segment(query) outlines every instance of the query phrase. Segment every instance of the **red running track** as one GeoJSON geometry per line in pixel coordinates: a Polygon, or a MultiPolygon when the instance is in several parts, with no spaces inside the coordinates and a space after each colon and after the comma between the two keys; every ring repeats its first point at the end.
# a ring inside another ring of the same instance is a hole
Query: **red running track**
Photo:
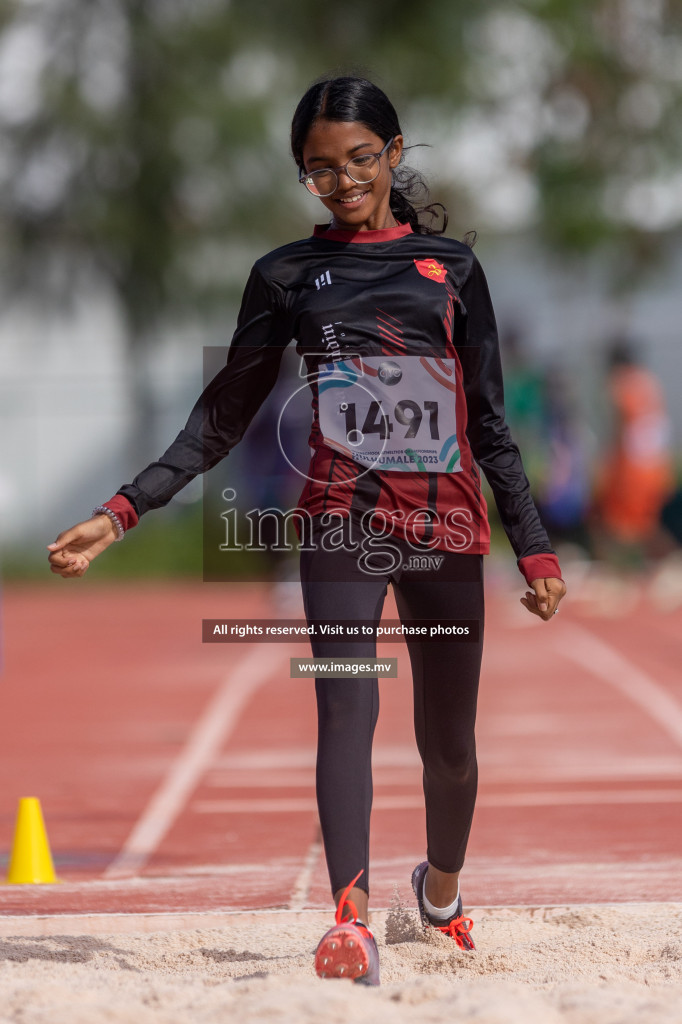
{"type": "MultiPolygon", "coordinates": [[[[110,585],[49,579],[44,586],[12,586],[4,592],[4,667],[0,729],[0,861],[7,862],[18,798],[40,797],[61,885],[0,887],[0,915],[100,912],[137,913],[283,907],[328,908],[330,899],[314,804],[315,713],[312,681],[289,679],[289,656],[309,653],[304,644],[204,644],[200,642],[202,618],[299,616],[296,589],[273,602],[263,587],[207,584],[110,585]]],[[[596,618],[587,607],[565,601],[560,617],[545,625],[517,605],[522,586],[511,593],[489,589],[478,735],[481,785],[462,888],[468,906],[682,900],[682,681],[679,670],[682,611],[654,612],[642,594],[619,618],[596,618]]],[[[396,884],[407,901],[411,869],[424,855],[425,841],[420,769],[412,731],[411,689],[406,648],[381,644],[379,653],[399,657],[399,678],[381,681],[382,704],[375,744],[375,801],[372,823],[372,905],[388,907],[396,884]]],[[[398,617],[389,603],[385,617],[398,617]]]]}

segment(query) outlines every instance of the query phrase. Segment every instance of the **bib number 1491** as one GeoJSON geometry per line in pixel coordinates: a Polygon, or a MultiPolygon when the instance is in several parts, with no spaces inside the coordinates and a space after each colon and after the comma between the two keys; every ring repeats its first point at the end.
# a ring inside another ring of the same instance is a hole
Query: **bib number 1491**
{"type": "MultiPolygon", "coordinates": [[[[389,439],[395,427],[388,414],[382,412],[380,403],[374,399],[369,405],[364,421],[360,427],[358,427],[356,402],[342,402],[338,410],[345,415],[346,431],[347,437],[357,437],[359,429],[363,435],[376,434],[382,440],[389,439]]],[[[393,415],[398,424],[408,428],[403,436],[407,439],[414,438],[418,435],[424,416],[428,415],[428,427],[431,439],[440,440],[438,421],[438,401],[423,401],[424,413],[418,402],[408,399],[403,399],[395,404],[393,415]]]]}

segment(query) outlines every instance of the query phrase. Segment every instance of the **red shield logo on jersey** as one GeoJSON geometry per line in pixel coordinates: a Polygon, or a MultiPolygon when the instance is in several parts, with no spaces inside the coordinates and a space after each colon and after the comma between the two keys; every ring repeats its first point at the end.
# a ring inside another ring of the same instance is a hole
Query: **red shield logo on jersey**
{"type": "Polygon", "coordinates": [[[429,279],[444,284],[447,271],[445,267],[436,261],[425,259],[423,260],[414,260],[415,266],[421,275],[429,279]]]}

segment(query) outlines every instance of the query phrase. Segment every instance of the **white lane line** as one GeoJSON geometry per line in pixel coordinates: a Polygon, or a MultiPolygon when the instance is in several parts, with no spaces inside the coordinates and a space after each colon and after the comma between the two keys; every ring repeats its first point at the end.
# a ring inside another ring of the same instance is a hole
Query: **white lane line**
{"type": "MultiPolygon", "coordinates": [[[[635,785],[660,780],[678,781],[682,776],[682,753],[640,754],[608,756],[596,749],[569,764],[566,752],[555,752],[559,763],[547,764],[545,757],[539,765],[509,766],[501,763],[501,755],[493,748],[497,737],[486,730],[484,721],[480,733],[485,736],[485,749],[481,749],[479,761],[487,785],[514,783],[520,786],[530,786],[538,781],[539,773],[544,783],[569,783],[590,782],[607,784],[615,779],[635,785]]],[[[244,763],[235,756],[235,765],[221,770],[210,769],[203,781],[207,787],[216,789],[247,788],[302,788],[308,790],[314,787],[314,757],[310,765],[299,770],[285,767],[292,759],[290,750],[274,750],[255,751],[244,763]]],[[[377,746],[373,754],[373,772],[376,786],[389,785],[408,787],[421,779],[421,765],[415,748],[411,749],[404,763],[396,760],[394,767],[377,746]]],[[[566,733],[566,720],[556,716],[561,728],[554,731],[566,733]]],[[[227,759],[220,756],[219,762],[227,759]]]]}
{"type": "Polygon", "coordinates": [[[106,879],[125,877],[138,873],[157,848],[184,806],[203,773],[217,755],[237,723],[245,707],[259,687],[265,683],[278,668],[288,673],[288,661],[277,649],[277,645],[261,645],[252,649],[228,674],[209,703],[189,736],[185,746],[137,822],[121,851],[103,874],[106,879]]]}
{"type": "Polygon", "coordinates": [[[301,812],[317,812],[317,803],[315,797],[270,798],[258,799],[242,798],[207,800],[198,800],[193,802],[190,807],[191,811],[202,814],[222,814],[243,813],[252,814],[276,812],[292,813],[301,812]]]}
{"type": "MultiPolygon", "coordinates": [[[[218,774],[211,772],[207,773],[204,783],[208,788],[219,790],[264,788],[268,789],[283,788],[311,790],[315,784],[315,770],[311,769],[298,772],[288,771],[259,771],[223,773],[218,774]]],[[[373,775],[376,784],[409,786],[411,784],[417,784],[422,780],[419,768],[387,771],[383,769],[375,769],[373,775]]]]}
{"type": "MultiPolygon", "coordinates": [[[[569,805],[657,803],[682,803],[682,788],[667,788],[656,789],[641,788],[637,789],[535,791],[498,794],[478,793],[477,806],[494,808],[569,805]]],[[[318,808],[314,797],[275,798],[240,798],[217,800],[198,800],[191,805],[191,811],[201,814],[251,814],[313,812],[318,808]]],[[[420,794],[394,794],[385,796],[374,796],[372,810],[395,810],[424,809],[424,799],[420,794]]]]}
{"type": "MultiPolygon", "coordinates": [[[[227,752],[216,759],[215,772],[238,769],[248,771],[262,769],[273,769],[278,772],[284,769],[310,769],[314,772],[316,761],[316,746],[314,744],[304,747],[293,747],[289,746],[280,748],[271,746],[255,750],[231,752],[227,752]]],[[[374,747],[372,757],[372,767],[415,765],[421,770],[421,762],[414,742],[410,744],[398,745],[378,745],[374,747]]]]}
{"type": "Polygon", "coordinates": [[[682,705],[648,674],[634,665],[614,648],[595,636],[585,628],[574,623],[565,625],[556,645],[565,657],[611,685],[627,697],[660,725],[675,742],[682,747],[682,705]]]}
{"type": "Polygon", "coordinates": [[[307,902],[315,868],[323,851],[323,846],[320,828],[318,823],[315,837],[309,847],[301,870],[294,884],[288,905],[291,910],[302,910],[307,902]]]}
{"type": "Polygon", "coordinates": [[[590,805],[613,804],[662,803],[675,803],[682,802],[682,789],[645,789],[574,791],[513,793],[501,795],[484,795],[476,800],[480,805],[493,807],[520,806],[590,805]]]}

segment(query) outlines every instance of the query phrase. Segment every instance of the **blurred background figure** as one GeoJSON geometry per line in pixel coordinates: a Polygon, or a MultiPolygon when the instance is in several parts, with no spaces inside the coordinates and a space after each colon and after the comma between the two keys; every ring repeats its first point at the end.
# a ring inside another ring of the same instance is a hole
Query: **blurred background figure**
{"type": "Polygon", "coordinates": [[[591,552],[588,518],[591,486],[590,478],[589,440],[586,426],[580,414],[570,376],[565,369],[555,366],[547,369],[543,384],[543,435],[545,443],[545,465],[538,488],[538,505],[555,548],[560,548],[562,557],[569,561],[573,557],[584,557],[591,552]]]}
{"type": "Polygon", "coordinates": [[[560,546],[562,557],[566,562],[586,558],[591,551],[591,540],[587,522],[590,502],[590,432],[579,407],[576,394],[577,380],[569,368],[553,352],[549,366],[530,350],[527,340],[532,334],[531,326],[513,320],[502,326],[500,334],[505,376],[505,410],[514,437],[523,453],[524,466],[544,522],[554,547],[560,546]]]}
{"type": "Polygon", "coordinates": [[[514,439],[523,453],[524,467],[532,486],[535,491],[545,458],[543,441],[545,420],[545,406],[543,394],[543,374],[528,348],[527,341],[530,334],[529,325],[512,320],[500,325],[500,345],[504,370],[504,387],[505,411],[514,439]]]}
{"type": "Polygon", "coordinates": [[[291,358],[285,358],[275,385],[251,424],[225,476],[238,492],[237,505],[242,522],[241,535],[247,538],[253,528],[267,550],[263,552],[264,571],[268,580],[281,581],[293,580],[297,598],[299,589],[297,556],[294,548],[295,536],[293,522],[288,525],[284,534],[275,516],[264,516],[257,528],[244,519],[248,511],[276,510],[284,514],[296,508],[310,458],[308,442],[310,418],[310,401],[307,384],[298,372],[300,359],[292,352],[291,358]],[[291,550],[281,550],[286,543],[292,545],[291,550]]]}
{"type": "Polygon", "coordinates": [[[674,483],[670,423],[661,385],[653,373],[642,365],[638,347],[630,339],[616,338],[611,344],[608,354],[606,395],[611,407],[611,437],[597,470],[593,512],[595,550],[598,555],[617,562],[620,567],[640,569],[648,559],[659,558],[670,551],[672,540],[665,535],[661,526],[661,513],[673,491],[674,483]]]}

